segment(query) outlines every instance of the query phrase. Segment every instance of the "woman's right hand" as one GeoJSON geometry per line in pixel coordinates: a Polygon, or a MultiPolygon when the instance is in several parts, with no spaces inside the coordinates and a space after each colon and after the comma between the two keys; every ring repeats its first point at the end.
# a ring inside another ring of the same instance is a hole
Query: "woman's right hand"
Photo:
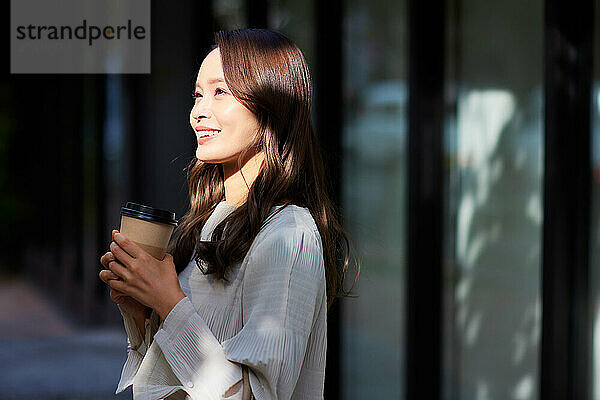
{"type": "MultiPolygon", "coordinates": [[[[151,312],[151,308],[144,305],[132,297],[125,294],[115,289],[111,288],[110,293],[110,298],[116,303],[125,311],[134,317],[135,319],[140,318],[143,322],[144,318],[148,318],[151,312]]],[[[112,279],[120,280],[120,277],[113,273],[109,268],[109,263],[114,262],[118,263],[111,252],[106,252],[100,259],[101,264],[105,269],[101,270],[99,274],[100,279],[108,285],[108,281],[112,279]]]]}

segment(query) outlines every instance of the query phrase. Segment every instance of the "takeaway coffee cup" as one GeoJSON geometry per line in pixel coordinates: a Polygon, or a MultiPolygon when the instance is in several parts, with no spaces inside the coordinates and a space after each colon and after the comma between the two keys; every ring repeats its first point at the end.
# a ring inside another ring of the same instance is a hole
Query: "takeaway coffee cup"
{"type": "Polygon", "coordinates": [[[163,259],[172,233],[177,224],[175,217],[175,213],[131,202],[127,202],[125,206],[121,208],[121,221],[120,232],[133,241],[154,257],[159,260],[163,259]]]}

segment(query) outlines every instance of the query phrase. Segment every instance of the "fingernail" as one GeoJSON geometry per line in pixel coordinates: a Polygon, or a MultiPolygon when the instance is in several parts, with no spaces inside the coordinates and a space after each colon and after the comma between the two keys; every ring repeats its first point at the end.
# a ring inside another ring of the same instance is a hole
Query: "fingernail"
{"type": "Polygon", "coordinates": [[[110,259],[114,259],[114,256],[112,252],[108,252],[108,256],[110,259]]]}
{"type": "Polygon", "coordinates": [[[116,247],[116,243],[115,242],[111,242],[110,247],[112,249],[114,249],[116,247]]]}

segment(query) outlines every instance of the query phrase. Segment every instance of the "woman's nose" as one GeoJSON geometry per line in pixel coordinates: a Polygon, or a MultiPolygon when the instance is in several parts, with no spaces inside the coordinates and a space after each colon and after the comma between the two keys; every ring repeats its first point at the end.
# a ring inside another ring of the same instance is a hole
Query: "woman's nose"
{"type": "Polygon", "coordinates": [[[192,110],[192,117],[197,120],[201,119],[202,118],[209,118],[210,112],[209,105],[208,107],[208,102],[203,99],[199,99],[201,100],[197,100],[192,110]]]}

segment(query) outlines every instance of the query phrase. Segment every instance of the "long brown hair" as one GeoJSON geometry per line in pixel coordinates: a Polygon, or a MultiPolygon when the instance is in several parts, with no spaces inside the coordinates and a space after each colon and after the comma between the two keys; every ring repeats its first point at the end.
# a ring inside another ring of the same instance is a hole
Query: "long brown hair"
{"type": "Polygon", "coordinates": [[[187,266],[195,250],[195,261],[202,272],[227,281],[227,274],[230,267],[242,261],[273,207],[283,203],[282,209],[289,204],[308,208],[318,228],[323,245],[328,303],[330,307],[335,298],[349,295],[357,280],[360,270],[360,261],[357,257],[357,270],[353,285],[347,292],[344,288],[344,280],[350,261],[350,242],[340,223],[342,216],[328,194],[330,187],[324,166],[322,152],[312,127],[310,110],[312,93],[309,70],[302,53],[294,43],[281,33],[262,29],[241,29],[215,32],[215,42],[220,51],[225,80],[232,94],[257,117],[259,129],[253,143],[238,157],[238,169],[247,156],[263,150],[266,158],[257,177],[250,187],[245,203],[237,208],[215,227],[210,241],[201,241],[200,234],[202,227],[218,203],[225,198],[222,164],[206,163],[196,159],[187,167],[190,201],[190,209],[183,217],[173,236],[169,250],[173,256],[178,274],[187,266]]]}

